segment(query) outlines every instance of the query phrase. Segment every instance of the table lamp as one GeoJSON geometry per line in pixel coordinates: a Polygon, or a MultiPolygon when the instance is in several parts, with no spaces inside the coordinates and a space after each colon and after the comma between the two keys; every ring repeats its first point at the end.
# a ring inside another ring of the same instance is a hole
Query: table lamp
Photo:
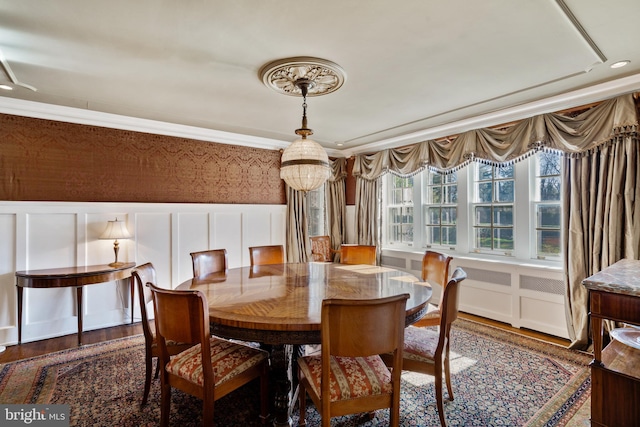
{"type": "Polygon", "coordinates": [[[127,239],[132,238],[128,231],[124,222],[124,221],[116,219],[113,221],[109,221],[105,230],[99,238],[102,239],[114,240],[115,262],[109,264],[109,266],[114,267],[119,267],[125,264],[118,261],[119,244],[118,239],[127,239]]]}

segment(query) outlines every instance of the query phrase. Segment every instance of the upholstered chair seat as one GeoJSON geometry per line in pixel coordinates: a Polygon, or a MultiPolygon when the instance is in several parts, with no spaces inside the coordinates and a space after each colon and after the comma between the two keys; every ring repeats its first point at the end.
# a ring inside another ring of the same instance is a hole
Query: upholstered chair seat
{"type": "MultiPolygon", "coordinates": [[[[389,369],[379,356],[359,357],[355,358],[345,357],[332,357],[331,361],[330,386],[330,398],[331,402],[384,394],[392,394],[393,386],[389,369]]],[[[308,380],[314,393],[321,395],[322,360],[320,354],[299,359],[299,368],[308,380]]]]}
{"type": "Polygon", "coordinates": [[[405,329],[404,348],[403,358],[409,360],[413,360],[426,363],[434,363],[434,359],[438,344],[440,335],[437,330],[428,328],[416,327],[410,326],[405,329]]]}
{"type": "MultiPolygon", "coordinates": [[[[215,385],[219,386],[232,379],[237,375],[244,372],[249,368],[260,365],[268,356],[267,352],[241,344],[212,337],[210,343],[212,365],[215,385]]],[[[166,366],[167,372],[171,374],[184,379],[199,386],[204,386],[204,379],[200,343],[173,357],[166,366]]]]}

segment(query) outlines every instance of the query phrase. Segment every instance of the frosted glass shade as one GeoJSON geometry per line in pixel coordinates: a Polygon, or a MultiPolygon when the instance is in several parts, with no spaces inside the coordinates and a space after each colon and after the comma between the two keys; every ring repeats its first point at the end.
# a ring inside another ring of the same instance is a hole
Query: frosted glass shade
{"type": "Polygon", "coordinates": [[[327,155],[324,149],[315,141],[308,139],[297,139],[288,147],[284,151],[282,155],[281,162],[280,177],[291,187],[300,191],[310,191],[319,188],[327,180],[331,173],[327,155]]]}

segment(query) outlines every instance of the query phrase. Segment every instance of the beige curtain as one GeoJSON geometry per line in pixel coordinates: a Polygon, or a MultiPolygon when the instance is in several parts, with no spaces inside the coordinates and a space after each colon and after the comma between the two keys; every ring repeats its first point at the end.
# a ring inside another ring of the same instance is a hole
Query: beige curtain
{"type": "MultiPolygon", "coordinates": [[[[567,274],[566,303],[569,332],[573,348],[585,349],[589,347],[590,337],[588,311],[588,293],[582,284],[583,279],[624,258],[637,259],[640,252],[640,227],[636,222],[640,217],[640,172],[638,168],[640,157],[638,136],[634,132],[615,137],[611,144],[605,144],[582,157],[568,157],[565,161],[565,181],[568,186],[563,210],[567,212],[565,225],[568,235],[565,241],[565,270],[567,274]]],[[[604,325],[609,331],[614,325],[610,321],[604,325]]]]}
{"type": "Polygon", "coordinates": [[[454,138],[424,142],[403,148],[386,150],[370,155],[358,155],[355,160],[353,173],[356,178],[356,232],[362,241],[374,241],[379,237],[374,222],[378,221],[379,206],[372,202],[376,196],[373,183],[385,173],[392,172],[402,176],[410,175],[428,167],[443,171],[455,170],[473,161],[495,164],[511,163],[523,159],[539,150],[553,150],[565,153],[565,212],[569,212],[565,225],[565,250],[567,313],[569,332],[575,347],[583,346],[588,341],[587,296],[581,284],[583,279],[623,257],[638,259],[638,206],[635,202],[638,198],[638,119],[632,94],[628,94],[605,101],[575,117],[554,113],[540,115],[526,119],[507,129],[476,129],[461,134],[454,138]]]}
{"type": "Polygon", "coordinates": [[[379,249],[380,245],[380,232],[381,222],[379,218],[381,207],[381,199],[380,194],[381,188],[379,179],[373,180],[368,180],[360,177],[356,177],[355,206],[355,218],[354,222],[356,238],[356,243],[363,245],[376,245],[379,249]]]}
{"type": "Polygon", "coordinates": [[[311,247],[308,234],[307,217],[307,209],[306,196],[304,192],[296,190],[286,185],[287,197],[287,212],[286,219],[287,223],[286,232],[286,262],[294,263],[297,262],[307,262],[311,256],[311,247]]]}
{"type": "Polygon", "coordinates": [[[345,222],[346,216],[346,197],[345,182],[347,174],[346,169],[347,162],[346,158],[339,158],[330,162],[332,169],[332,174],[328,180],[325,187],[328,230],[327,234],[330,236],[331,245],[333,250],[338,250],[345,241],[346,235],[346,226],[345,222]]]}

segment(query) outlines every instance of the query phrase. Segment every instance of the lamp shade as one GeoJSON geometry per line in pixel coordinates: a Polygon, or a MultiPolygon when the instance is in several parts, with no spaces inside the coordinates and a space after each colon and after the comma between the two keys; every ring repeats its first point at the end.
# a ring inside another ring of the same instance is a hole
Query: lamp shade
{"type": "Polygon", "coordinates": [[[318,143],[309,139],[303,138],[296,140],[283,151],[281,162],[280,177],[291,187],[300,191],[310,191],[319,188],[330,176],[331,170],[326,152],[318,143]]]}
{"type": "Polygon", "coordinates": [[[117,220],[109,221],[105,230],[100,237],[100,239],[108,239],[112,240],[123,239],[127,239],[132,238],[128,231],[124,222],[124,221],[116,219],[117,220]]]}

